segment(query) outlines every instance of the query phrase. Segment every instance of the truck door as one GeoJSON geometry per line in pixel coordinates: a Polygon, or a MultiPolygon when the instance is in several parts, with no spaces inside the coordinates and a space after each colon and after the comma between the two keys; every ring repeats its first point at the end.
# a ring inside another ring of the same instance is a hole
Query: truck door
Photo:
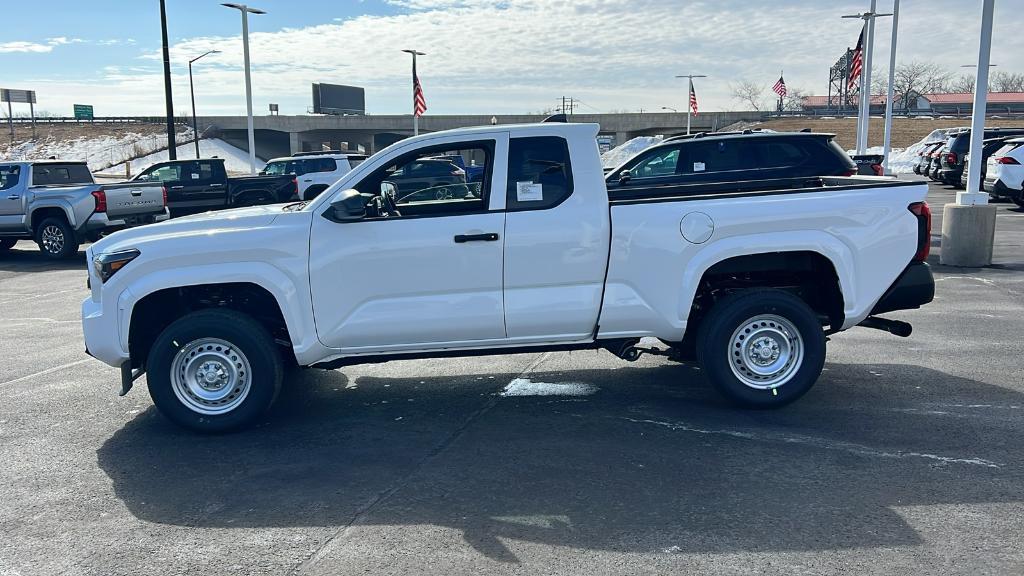
{"type": "Polygon", "coordinates": [[[583,340],[594,335],[603,291],[610,239],[609,207],[601,167],[592,141],[572,148],[576,153],[570,157],[570,148],[564,138],[552,135],[510,139],[506,192],[506,211],[504,259],[505,324],[509,340],[553,342],[583,340]]]}
{"type": "Polygon", "coordinates": [[[23,197],[26,192],[26,187],[23,179],[27,174],[23,175],[20,165],[11,164],[0,166],[0,231],[21,231],[23,227],[24,201],[23,197]]]}
{"type": "Polygon", "coordinates": [[[430,187],[410,193],[406,190],[396,204],[401,215],[379,216],[372,214],[358,221],[338,222],[328,219],[329,203],[321,204],[311,226],[309,274],[317,336],[324,345],[352,353],[455,347],[504,341],[505,333],[502,287],[502,252],[504,229],[505,158],[507,151],[507,132],[474,134],[472,140],[456,137],[440,137],[428,147],[421,144],[386,160],[375,161],[382,164],[354,185],[356,189],[370,198],[397,187],[388,179],[425,158],[451,153],[475,153],[487,158],[487,170],[483,183],[462,185],[452,193],[439,196],[430,187]]]}

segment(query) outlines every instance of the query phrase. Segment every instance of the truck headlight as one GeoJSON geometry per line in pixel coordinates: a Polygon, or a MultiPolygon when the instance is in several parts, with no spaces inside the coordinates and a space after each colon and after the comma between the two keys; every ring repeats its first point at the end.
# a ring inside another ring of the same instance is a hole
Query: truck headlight
{"type": "Polygon", "coordinates": [[[97,275],[104,283],[115,273],[141,254],[138,249],[130,249],[115,252],[104,253],[94,256],[92,264],[97,275]]]}

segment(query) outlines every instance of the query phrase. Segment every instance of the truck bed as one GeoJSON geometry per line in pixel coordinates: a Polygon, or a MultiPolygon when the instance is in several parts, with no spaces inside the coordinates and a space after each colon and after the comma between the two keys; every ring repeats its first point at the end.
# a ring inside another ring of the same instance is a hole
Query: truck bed
{"type": "Polygon", "coordinates": [[[831,192],[869,188],[920,186],[920,182],[902,181],[893,180],[888,178],[851,176],[853,177],[827,177],[755,180],[706,184],[674,184],[655,186],[629,186],[608,191],[610,204],[630,204],[656,202],[664,202],[787,194],[822,192],[831,192]]]}

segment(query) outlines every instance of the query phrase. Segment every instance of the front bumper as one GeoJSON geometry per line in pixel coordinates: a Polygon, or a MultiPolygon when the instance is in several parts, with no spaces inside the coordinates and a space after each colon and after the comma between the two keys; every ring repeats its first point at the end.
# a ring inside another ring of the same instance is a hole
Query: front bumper
{"type": "MultiPolygon", "coordinates": [[[[82,302],[82,318],[83,332],[87,353],[97,359],[111,366],[120,367],[129,359],[129,354],[121,345],[121,336],[118,321],[119,311],[115,305],[109,310],[104,310],[104,304],[94,301],[91,295],[82,302]]],[[[91,282],[99,282],[94,277],[91,282]]]]}
{"type": "Polygon", "coordinates": [[[935,287],[934,279],[929,265],[924,262],[911,262],[903,272],[880,299],[872,310],[870,316],[898,310],[915,309],[932,301],[934,297],[935,287]]]}

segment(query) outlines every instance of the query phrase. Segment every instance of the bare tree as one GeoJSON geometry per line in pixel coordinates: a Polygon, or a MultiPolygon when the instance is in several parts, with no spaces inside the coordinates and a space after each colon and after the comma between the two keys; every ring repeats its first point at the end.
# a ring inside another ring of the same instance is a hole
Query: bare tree
{"type": "Polygon", "coordinates": [[[797,87],[792,88],[787,88],[787,93],[783,100],[783,110],[790,111],[798,111],[804,109],[804,99],[811,94],[807,91],[797,87]]]}
{"type": "Polygon", "coordinates": [[[1009,73],[1002,71],[998,71],[990,76],[989,83],[989,91],[996,92],[1024,92],[1024,74],[1016,73],[1009,73]]]}
{"type": "Polygon", "coordinates": [[[952,73],[939,64],[928,62],[913,61],[896,67],[894,78],[894,101],[901,104],[904,109],[909,108],[909,102],[912,95],[945,92],[949,90],[952,73]]]}
{"type": "Polygon", "coordinates": [[[949,85],[950,91],[957,93],[973,93],[976,85],[976,79],[973,75],[965,74],[960,76],[949,85]]]}
{"type": "Polygon", "coordinates": [[[744,105],[751,107],[754,111],[760,111],[767,108],[767,104],[765,98],[765,89],[764,85],[745,79],[740,79],[736,84],[730,83],[730,88],[733,99],[744,105]]]}

